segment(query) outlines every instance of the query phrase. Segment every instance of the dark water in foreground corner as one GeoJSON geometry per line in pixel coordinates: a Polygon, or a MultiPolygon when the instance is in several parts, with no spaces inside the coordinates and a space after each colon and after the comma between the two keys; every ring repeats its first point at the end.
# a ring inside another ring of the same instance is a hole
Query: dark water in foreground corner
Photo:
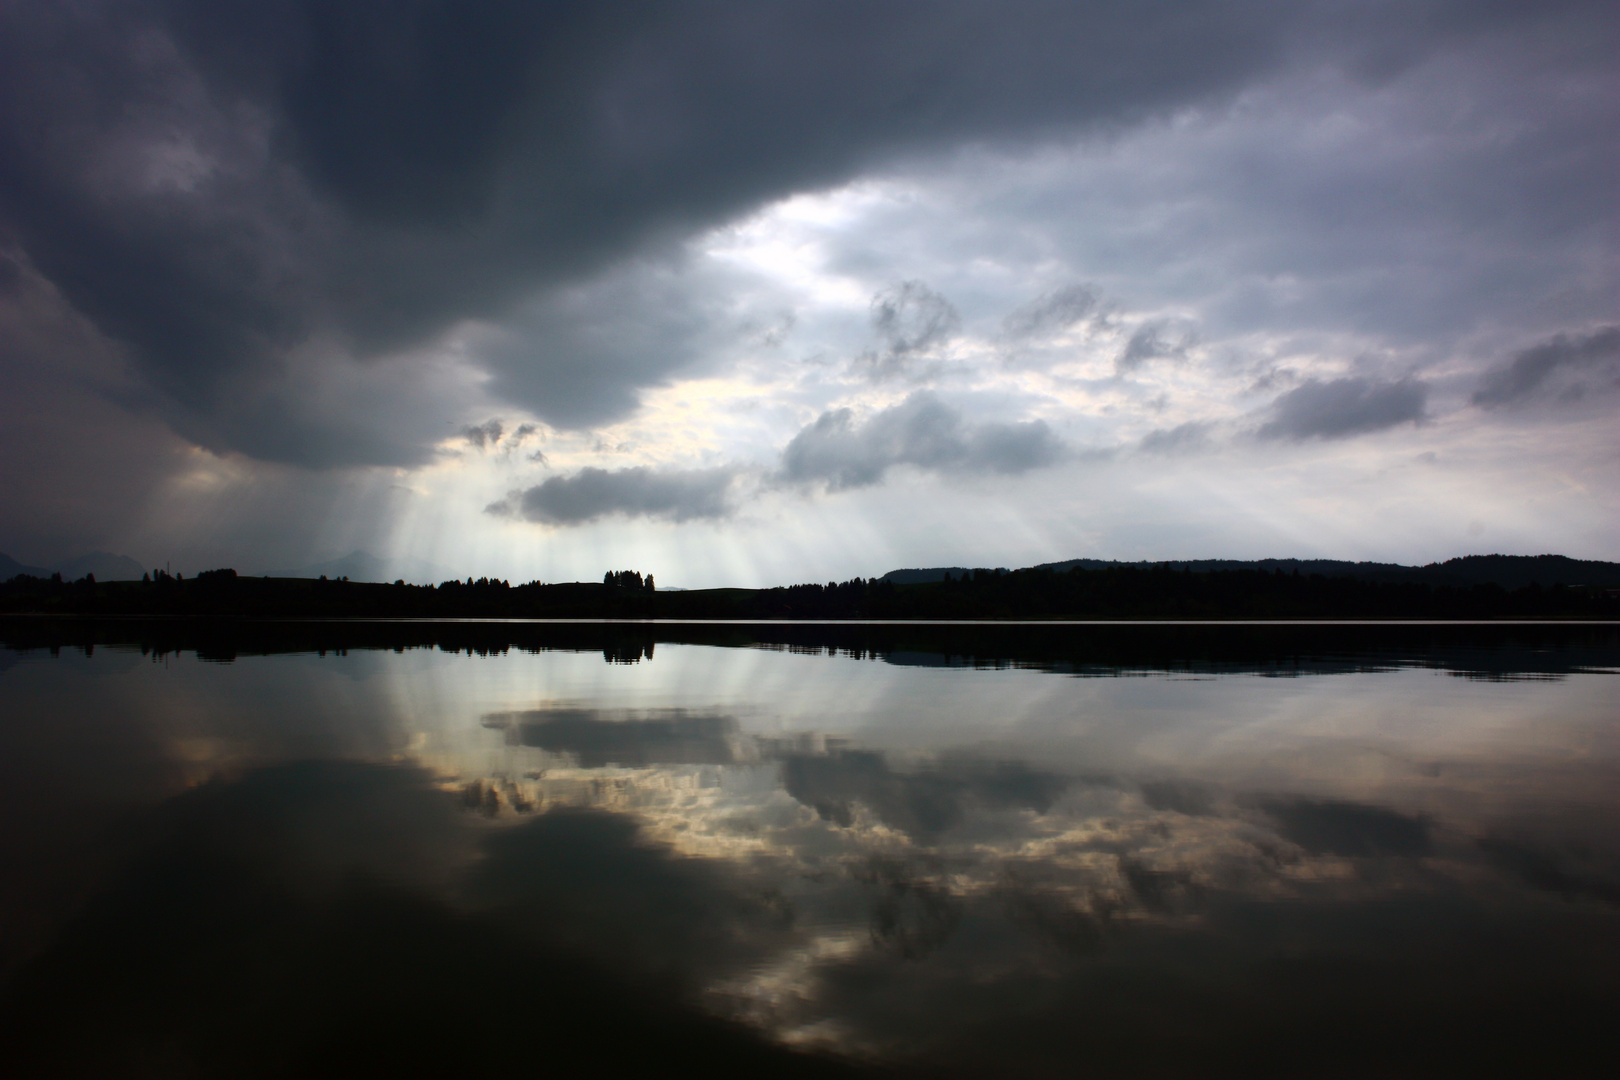
{"type": "Polygon", "coordinates": [[[1616,627],[778,627],[93,623],[0,623],[0,1067],[9,1075],[365,1075],[512,1068],[640,1075],[699,1069],[713,1075],[1607,1075],[1620,996],[1620,637],[1616,627]]]}

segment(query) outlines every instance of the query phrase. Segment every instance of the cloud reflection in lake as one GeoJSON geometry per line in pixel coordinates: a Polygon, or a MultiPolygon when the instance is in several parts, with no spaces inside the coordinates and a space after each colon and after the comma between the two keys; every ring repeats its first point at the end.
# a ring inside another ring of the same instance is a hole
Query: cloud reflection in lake
{"type": "Polygon", "coordinates": [[[1490,654],[1453,667],[1388,662],[1287,679],[1211,671],[1086,680],[1012,666],[877,664],[842,653],[728,648],[661,640],[634,665],[600,647],[476,657],[430,651],[241,656],[228,668],[96,648],[93,656],[27,654],[0,675],[16,709],[0,736],[14,786],[1,806],[12,838],[37,822],[31,843],[9,842],[30,884],[7,891],[14,912],[67,896],[34,920],[7,982],[28,1064],[115,1068],[168,1054],[198,1073],[301,1068],[426,1040],[423,1059],[516,1063],[536,1045],[659,1046],[751,1069],[838,1070],[832,1059],[777,1056],[782,1045],[936,1072],[1065,1075],[1078,1059],[1119,1076],[1243,1070],[1299,1074],[1559,1071],[1595,1048],[1620,995],[1613,959],[1620,954],[1620,738],[1609,687],[1619,650],[1611,634],[1572,658],[1547,645],[1538,680],[1452,679],[1448,671],[1522,668],[1490,654]],[[100,871],[63,874],[85,852],[100,871]]]}

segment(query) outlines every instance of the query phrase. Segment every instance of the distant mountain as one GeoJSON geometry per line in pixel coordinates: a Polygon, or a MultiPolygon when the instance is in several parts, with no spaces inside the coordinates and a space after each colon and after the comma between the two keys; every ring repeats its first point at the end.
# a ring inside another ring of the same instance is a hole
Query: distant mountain
{"type": "Polygon", "coordinates": [[[25,564],[19,562],[4,553],[0,553],[0,580],[8,580],[19,575],[25,575],[37,577],[47,577],[50,573],[46,569],[25,564]]]}
{"type": "Polygon", "coordinates": [[[139,580],[149,569],[128,556],[96,551],[70,560],[55,567],[65,580],[76,580],[92,573],[98,581],[139,580]]]}
{"type": "Polygon", "coordinates": [[[65,580],[77,580],[90,573],[101,581],[138,580],[148,570],[130,557],[102,551],[96,551],[44,568],[21,564],[0,552],[0,580],[7,580],[20,574],[46,578],[53,572],[59,572],[65,580]]]}
{"type": "MultiPolygon", "coordinates": [[[[1558,585],[1620,586],[1620,563],[1572,559],[1557,555],[1524,556],[1471,555],[1422,566],[1334,560],[1269,559],[1257,560],[1144,560],[1128,562],[1114,560],[1076,559],[1038,565],[1035,569],[1048,569],[1061,572],[1077,567],[1088,570],[1128,567],[1144,568],[1162,565],[1199,572],[1245,570],[1297,572],[1305,576],[1347,577],[1375,581],[1410,581],[1436,585],[1470,586],[1477,584],[1495,584],[1510,590],[1536,584],[1547,587],[1558,585]]],[[[954,579],[966,572],[962,566],[892,570],[881,579],[900,584],[940,582],[948,572],[954,579]]]]}
{"type": "Polygon", "coordinates": [[[361,550],[357,550],[339,558],[291,569],[273,570],[264,575],[275,578],[318,578],[322,576],[332,579],[343,577],[359,582],[391,582],[399,579],[414,584],[434,584],[456,578],[456,574],[444,567],[419,559],[386,559],[361,550]]]}

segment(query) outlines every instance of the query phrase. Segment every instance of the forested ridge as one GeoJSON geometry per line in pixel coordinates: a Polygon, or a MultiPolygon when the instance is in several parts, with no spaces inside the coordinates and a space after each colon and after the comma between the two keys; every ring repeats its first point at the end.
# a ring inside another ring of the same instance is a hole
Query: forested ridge
{"type": "Polygon", "coordinates": [[[1249,569],[1204,571],[1168,566],[1119,565],[1096,569],[1040,567],[1013,571],[967,571],[936,582],[901,584],[878,578],[761,589],[719,589],[657,592],[638,571],[609,572],[602,583],[518,584],[487,578],[447,581],[435,586],[239,576],[232,570],[207,571],[189,578],[161,573],[137,583],[18,576],[0,586],[0,612],[114,615],[399,618],[914,619],[1155,619],[1620,617],[1620,592],[1609,586],[1531,585],[1510,589],[1491,583],[1462,586],[1249,569]]]}

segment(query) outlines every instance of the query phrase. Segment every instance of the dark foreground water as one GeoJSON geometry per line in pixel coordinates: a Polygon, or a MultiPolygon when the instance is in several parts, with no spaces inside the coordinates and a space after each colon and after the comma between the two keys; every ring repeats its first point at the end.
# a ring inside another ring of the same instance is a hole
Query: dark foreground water
{"type": "Polygon", "coordinates": [[[595,1075],[750,1075],[1249,1076],[1612,1075],[1620,986],[1620,637],[1616,627],[776,627],[101,623],[21,621],[0,624],[0,1065],[7,1075],[203,1076],[588,1071],[595,1075]]]}

